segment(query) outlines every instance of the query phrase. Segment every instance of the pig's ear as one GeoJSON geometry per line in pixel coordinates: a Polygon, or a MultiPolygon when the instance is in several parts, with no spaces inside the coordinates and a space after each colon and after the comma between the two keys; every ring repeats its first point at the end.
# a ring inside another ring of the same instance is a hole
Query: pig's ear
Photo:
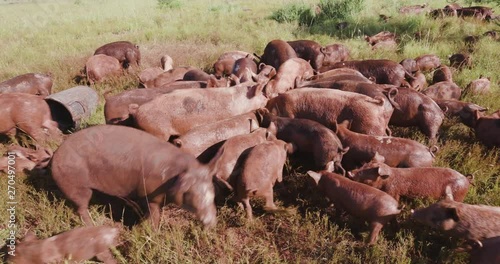
{"type": "Polygon", "coordinates": [[[390,174],[389,170],[388,172],[384,167],[379,166],[377,170],[378,175],[380,178],[385,180],[385,179],[389,178],[390,174]]]}
{"type": "Polygon", "coordinates": [[[342,149],[340,150],[342,151],[340,151],[342,155],[343,155],[349,151],[350,147],[346,147],[342,149]]]}
{"type": "Polygon", "coordinates": [[[207,165],[209,170],[209,176],[212,177],[216,172],[219,166],[220,160],[220,158],[223,154],[225,150],[225,148],[220,148],[216,154],[210,161],[207,165]]]}
{"type": "Polygon", "coordinates": [[[382,163],[386,162],[385,161],[385,157],[381,155],[380,155],[377,151],[372,159],[372,161],[382,163]]]}
{"type": "Polygon", "coordinates": [[[296,145],[294,145],[294,144],[290,142],[290,143],[285,144],[285,149],[288,154],[292,154],[294,153],[296,149],[296,145]]]}
{"type": "Polygon", "coordinates": [[[129,104],[128,109],[129,109],[129,113],[132,115],[134,115],[137,111],[139,107],[139,105],[134,103],[135,104],[129,104]]]}
{"type": "Polygon", "coordinates": [[[351,179],[355,178],[354,177],[354,174],[350,171],[347,172],[347,177],[351,179]]]}
{"type": "Polygon", "coordinates": [[[277,133],[277,128],[274,122],[270,122],[268,129],[267,127],[268,131],[269,131],[274,135],[278,134],[277,133]]]}
{"type": "Polygon", "coordinates": [[[320,179],[321,179],[321,174],[313,171],[308,171],[307,174],[311,177],[313,178],[316,183],[317,184],[318,184],[320,179]]]}
{"type": "Polygon", "coordinates": [[[456,208],[446,208],[445,211],[445,215],[447,219],[452,219],[456,222],[458,222],[460,219],[458,213],[458,209],[456,208]]]}
{"type": "Polygon", "coordinates": [[[448,186],[450,185],[446,186],[445,191],[445,200],[449,201],[453,201],[454,200],[452,191],[450,186],[448,186]]]}

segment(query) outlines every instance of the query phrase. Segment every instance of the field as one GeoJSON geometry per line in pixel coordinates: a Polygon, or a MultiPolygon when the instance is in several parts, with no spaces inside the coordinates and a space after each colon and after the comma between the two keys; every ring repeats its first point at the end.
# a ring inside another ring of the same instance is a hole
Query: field
{"type": "MultiPolygon", "coordinates": [[[[480,35],[489,30],[500,30],[499,24],[452,17],[434,20],[424,15],[402,16],[397,13],[400,6],[421,3],[412,1],[376,0],[357,1],[359,9],[347,10],[348,28],[339,31],[335,27],[336,20],[322,20],[303,24],[294,10],[313,9],[320,1],[308,0],[284,1],[204,0],[148,0],[144,1],[124,0],[18,1],[0,0],[0,81],[29,72],[50,72],[54,78],[53,93],[78,85],[73,78],[82,70],[86,60],[100,45],[117,40],[128,40],[138,44],[142,54],[142,68],[159,65],[159,59],[164,53],[172,56],[175,66],[194,66],[209,71],[219,55],[225,51],[240,50],[262,54],[265,44],[274,39],[312,39],[324,45],[341,42],[350,48],[352,59],[386,58],[398,61],[429,53],[438,55],[443,63],[448,64],[448,55],[468,51],[463,39],[466,35],[480,35]],[[372,51],[362,37],[371,35],[386,29],[399,35],[400,39],[397,51],[372,51]],[[386,23],[379,19],[380,13],[390,17],[386,23]],[[281,24],[277,13],[286,18],[281,24]],[[420,39],[414,38],[417,31],[422,35],[420,39]]],[[[467,263],[467,254],[456,250],[463,242],[409,220],[410,209],[425,206],[433,202],[425,200],[405,201],[405,211],[398,217],[399,227],[385,226],[375,246],[366,247],[363,242],[368,235],[368,226],[347,215],[338,215],[322,196],[308,185],[305,170],[292,159],[286,164],[283,184],[275,187],[275,202],[288,212],[280,214],[265,214],[257,202],[254,207],[255,221],[247,221],[243,212],[230,200],[218,201],[218,224],[214,230],[204,230],[191,214],[172,205],[165,208],[160,230],[154,231],[147,221],[122,230],[122,243],[113,251],[119,263],[452,263],[467,263]]],[[[456,120],[446,120],[441,129],[435,166],[452,168],[464,174],[474,174],[475,183],[464,202],[500,206],[500,148],[488,149],[475,139],[473,131],[456,120]]],[[[17,237],[22,238],[27,230],[34,230],[40,239],[83,225],[71,203],[66,201],[51,179],[49,171],[39,171],[25,175],[20,173],[16,179],[16,211],[17,237]]],[[[490,113],[500,109],[500,42],[484,37],[476,44],[472,53],[474,67],[453,73],[454,81],[462,88],[481,75],[491,77],[491,93],[487,95],[467,95],[462,99],[488,108],[490,113]]],[[[138,86],[137,69],[128,74],[95,86],[100,93],[111,88],[114,94],[138,86]]],[[[7,177],[0,174],[0,247],[8,240],[7,177]]],[[[96,225],[113,224],[106,205],[94,203],[90,210],[96,225]]],[[[392,128],[395,135],[407,137],[426,143],[425,137],[415,129],[392,128]]],[[[104,101],[102,95],[98,110],[80,128],[104,123],[103,107],[104,101]]],[[[431,8],[442,8],[448,3],[443,0],[429,1],[431,8]]],[[[500,8],[491,3],[498,15],[500,8]]]]}

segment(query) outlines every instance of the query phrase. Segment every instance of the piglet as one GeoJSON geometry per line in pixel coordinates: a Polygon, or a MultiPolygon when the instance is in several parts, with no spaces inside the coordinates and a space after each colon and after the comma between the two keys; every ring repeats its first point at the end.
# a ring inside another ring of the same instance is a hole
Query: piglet
{"type": "Polygon", "coordinates": [[[248,150],[247,155],[242,165],[241,173],[236,180],[236,185],[234,188],[236,191],[236,200],[240,205],[245,207],[247,218],[252,219],[253,215],[249,199],[256,196],[265,198],[265,203],[264,210],[269,211],[278,209],[273,200],[273,187],[276,182],[282,182],[282,175],[283,167],[286,161],[287,153],[293,153],[293,144],[280,140],[272,140],[259,144],[248,150]]]}
{"type": "Polygon", "coordinates": [[[383,163],[385,159],[381,155],[376,155],[376,159],[360,168],[348,174],[353,179],[381,190],[389,194],[397,200],[402,196],[413,198],[430,198],[439,199],[445,196],[446,188],[450,188],[457,201],[463,201],[468,190],[472,176],[465,176],[454,170],[447,168],[426,167],[402,168],[393,168],[383,163]]]}
{"type": "Polygon", "coordinates": [[[415,210],[412,210],[412,218],[421,223],[443,231],[454,237],[462,238],[470,240],[482,240],[488,238],[500,236],[500,207],[481,205],[473,205],[454,201],[450,186],[447,187],[445,199],[433,204],[428,207],[415,210]]]}
{"type": "Polygon", "coordinates": [[[374,244],[382,227],[388,222],[394,219],[401,211],[396,200],[389,195],[377,189],[371,187],[351,180],[338,174],[333,173],[326,171],[320,171],[319,173],[312,171],[308,171],[307,174],[312,177],[319,190],[327,196],[332,201],[336,208],[345,210],[350,214],[363,220],[369,222],[371,230],[368,242],[369,245],[374,244]]]}
{"type": "Polygon", "coordinates": [[[15,256],[9,256],[10,263],[17,264],[29,264],[58,263],[64,260],[70,260],[72,263],[87,260],[95,256],[105,263],[117,263],[108,248],[116,246],[118,242],[119,229],[115,227],[103,226],[88,226],[73,229],[43,240],[38,240],[33,233],[29,233],[16,247],[15,256]]]}

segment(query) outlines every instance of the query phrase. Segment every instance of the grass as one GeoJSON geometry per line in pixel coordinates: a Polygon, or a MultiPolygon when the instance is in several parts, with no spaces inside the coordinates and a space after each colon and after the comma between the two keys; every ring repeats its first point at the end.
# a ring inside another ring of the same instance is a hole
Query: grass
{"type": "MultiPolygon", "coordinates": [[[[192,65],[209,71],[216,58],[224,51],[241,50],[262,54],[265,45],[272,39],[312,39],[324,44],[341,43],[349,46],[353,59],[388,58],[398,61],[428,53],[437,54],[446,65],[448,55],[467,49],[462,39],[467,35],[478,35],[499,27],[494,24],[451,18],[434,20],[424,16],[403,16],[396,14],[399,7],[414,2],[392,0],[378,1],[364,0],[364,9],[345,18],[350,23],[346,29],[337,30],[332,21],[321,24],[299,23],[296,10],[313,10],[320,1],[307,0],[293,1],[194,0],[189,2],[177,0],[149,1],[115,0],[63,1],[40,0],[36,1],[18,1],[14,4],[0,4],[0,16],[4,23],[0,30],[0,81],[28,72],[51,72],[55,79],[53,93],[78,85],[73,80],[96,48],[111,41],[128,40],[139,44],[142,54],[143,68],[158,65],[162,54],[169,54],[174,60],[174,66],[192,65]],[[397,52],[372,51],[362,37],[387,29],[397,33],[400,39],[397,52]],[[386,24],[379,20],[379,13],[390,17],[386,24]],[[271,17],[281,10],[281,24],[271,17]],[[421,35],[420,40],[414,37],[418,31],[421,35]]],[[[283,186],[275,189],[275,202],[288,209],[286,214],[264,214],[261,206],[254,206],[256,220],[247,222],[243,214],[230,200],[218,204],[218,224],[216,229],[204,231],[192,215],[174,206],[166,206],[160,232],[153,231],[147,221],[122,230],[122,244],[114,251],[119,263],[425,263],[467,263],[467,254],[454,251],[461,242],[410,221],[407,209],[397,218],[401,228],[385,227],[376,245],[366,248],[362,242],[368,235],[368,226],[327,206],[324,198],[308,185],[305,170],[292,159],[286,166],[283,186]]],[[[464,174],[471,173],[475,175],[475,185],[469,191],[466,202],[500,206],[499,186],[500,164],[500,149],[487,149],[477,142],[469,128],[449,119],[441,130],[436,166],[452,168],[464,174]]],[[[62,195],[46,171],[27,174],[19,173],[16,182],[18,237],[22,237],[28,229],[34,230],[41,239],[83,224],[71,204],[62,195]]],[[[477,43],[473,52],[473,68],[454,73],[454,80],[462,88],[481,74],[492,77],[492,94],[484,96],[468,96],[463,99],[489,108],[491,113],[500,108],[499,76],[497,66],[500,55],[499,42],[484,38],[477,43]]],[[[95,86],[99,93],[111,88],[114,93],[137,87],[137,70],[95,86]]],[[[96,199],[90,209],[95,224],[113,224],[108,208],[96,199]]],[[[98,109],[81,127],[103,124],[103,97],[98,109]]],[[[393,129],[394,134],[425,142],[423,135],[415,129],[393,129]]],[[[408,209],[428,205],[430,201],[404,201],[408,209]]],[[[8,235],[6,222],[0,222],[0,237],[4,242],[8,235]]],[[[7,203],[0,203],[0,219],[7,219],[7,203]]],[[[431,2],[431,8],[444,7],[446,0],[431,2]]],[[[0,180],[0,190],[7,190],[7,180],[0,180]]],[[[1,191],[0,200],[7,201],[6,192],[1,191]]]]}

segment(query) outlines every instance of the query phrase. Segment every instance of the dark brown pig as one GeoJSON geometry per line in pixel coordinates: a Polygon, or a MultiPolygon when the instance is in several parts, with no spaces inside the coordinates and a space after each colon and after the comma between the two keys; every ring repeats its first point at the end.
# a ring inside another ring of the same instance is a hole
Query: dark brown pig
{"type": "Polygon", "coordinates": [[[416,58],[415,59],[417,66],[417,68],[421,71],[429,71],[434,69],[440,66],[441,64],[440,58],[437,56],[432,54],[428,54],[426,55],[422,55],[416,58]]]}
{"type": "Polygon", "coordinates": [[[44,97],[50,95],[53,82],[51,74],[32,73],[28,73],[26,74],[20,75],[0,83],[0,93],[27,93],[37,95],[44,97]]]}
{"type": "Polygon", "coordinates": [[[381,155],[376,156],[376,160],[366,164],[359,169],[353,171],[348,175],[354,180],[363,183],[381,190],[387,193],[399,201],[401,196],[411,198],[429,198],[437,200],[446,196],[446,188],[450,188],[452,193],[457,201],[463,201],[467,193],[472,178],[467,177],[454,170],[447,168],[426,167],[410,168],[393,168],[384,163],[385,159],[381,155]]]}
{"type": "Polygon", "coordinates": [[[9,136],[15,136],[17,130],[22,131],[30,136],[38,142],[42,144],[52,140],[58,142],[62,139],[62,134],[58,127],[58,125],[53,119],[48,105],[46,101],[40,97],[35,95],[19,93],[10,93],[8,94],[0,94],[0,134],[5,134],[9,136]]]}
{"type": "Polygon", "coordinates": [[[348,48],[344,45],[340,44],[330,44],[332,45],[327,45],[322,48],[322,53],[326,55],[325,56],[322,63],[323,66],[328,66],[338,62],[347,61],[350,57],[350,52],[348,48]]]}
{"type": "Polygon", "coordinates": [[[471,55],[466,54],[458,53],[456,54],[454,54],[449,57],[450,65],[452,67],[457,69],[461,69],[465,67],[466,67],[470,68],[472,64],[472,60],[470,56],[471,55]]]}
{"type": "Polygon", "coordinates": [[[132,43],[128,41],[117,41],[110,43],[106,44],[100,47],[95,51],[94,55],[102,54],[116,58],[120,63],[126,70],[130,65],[134,64],[139,66],[141,61],[141,54],[139,48],[139,46],[132,43]]]}
{"type": "Polygon", "coordinates": [[[457,9],[456,9],[458,17],[472,17],[476,18],[480,20],[484,20],[489,19],[493,16],[493,12],[492,8],[481,6],[473,6],[469,7],[464,7],[457,9]]]}
{"type": "Polygon", "coordinates": [[[237,165],[238,160],[240,156],[245,150],[263,142],[276,139],[276,138],[271,132],[264,128],[259,128],[249,134],[239,135],[228,138],[223,144],[218,151],[222,152],[218,166],[215,176],[219,179],[226,183],[226,187],[229,187],[229,189],[233,189],[231,185],[235,185],[234,178],[234,172],[237,165]]]}
{"type": "Polygon", "coordinates": [[[489,77],[486,77],[480,76],[480,78],[472,81],[467,85],[466,89],[465,89],[467,93],[476,94],[484,94],[489,93],[490,89],[491,82],[489,77]]]}
{"type": "Polygon", "coordinates": [[[91,259],[95,256],[101,261],[108,264],[117,263],[109,249],[118,245],[119,241],[119,229],[115,227],[101,226],[89,226],[85,227],[79,227],[59,234],[46,239],[39,240],[34,233],[28,233],[25,238],[16,245],[15,256],[9,258],[9,263],[18,264],[23,264],[62,263],[66,260],[76,263],[91,259]]]}
{"type": "Polygon", "coordinates": [[[235,190],[235,198],[237,202],[245,207],[247,218],[252,219],[253,215],[250,200],[251,197],[263,197],[265,200],[264,210],[269,211],[278,209],[273,200],[273,187],[276,182],[282,182],[283,179],[282,174],[284,165],[286,161],[287,153],[293,153],[294,149],[292,145],[281,140],[271,140],[259,144],[247,150],[248,152],[242,164],[241,172],[236,179],[236,186],[232,186],[235,190]]]}
{"type": "Polygon", "coordinates": [[[233,67],[231,75],[233,80],[237,84],[248,81],[253,81],[252,76],[257,73],[257,65],[254,60],[248,57],[247,57],[236,60],[233,67]]]}
{"type": "Polygon", "coordinates": [[[359,61],[349,61],[339,62],[327,67],[322,67],[321,72],[333,69],[340,68],[348,68],[357,70],[363,74],[366,77],[373,80],[379,84],[391,84],[399,87],[403,85],[409,86],[408,82],[404,79],[406,75],[409,79],[413,79],[410,73],[405,70],[402,65],[390,60],[361,60],[359,61]]]}
{"type": "Polygon", "coordinates": [[[434,99],[434,100],[448,117],[459,117],[462,123],[470,127],[474,127],[475,117],[475,111],[484,112],[489,109],[483,107],[476,104],[455,100],[434,99]]]}
{"type": "Polygon", "coordinates": [[[108,195],[121,197],[131,202],[147,203],[145,210],[151,220],[154,227],[158,228],[160,222],[161,208],[166,202],[174,202],[195,213],[198,219],[207,227],[214,226],[216,222],[216,211],[214,201],[214,190],[212,179],[218,157],[214,157],[208,165],[200,164],[194,156],[179,149],[172,145],[142,131],[124,126],[100,125],[82,130],[70,135],[56,151],[52,160],[52,176],[55,182],[65,196],[76,205],[77,211],[86,225],[92,225],[91,217],[88,211],[88,205],[94,190],[108,195]]]}
{"type": "Polygon", "coordinates": [[[185,73],[182,79],[184,81],[197,81],[206,82],[207,84],[207,88],[216,87],[227,87],[229,86],[229,82],[226,78],[222,78],[218,79],[213,75],[207,73],[200,69],[191,69],[185,73]]]}
{"type": "Polygon", "coordinates": [[[446,198],[425,208],[412,210],[412,218],[419,222],[444,232],[456,238],[463,238],[469,240],[480,240],[500,236],[500,211],[500,207],[481,205],[473,205],[454,201],[451,192],[451,188],[448,188],[446,198]]]}
{"type": "Polygon", "coordinates": [[[190,67],[177,67],[162,73],[152,80],[148,81],[143,84],[145,88],[156,88],[163,87],[167,85],[176,81],[183,80],[184,75],[189,71],[194,69],[196,68],[190,67]]]}
{"type": "Polygon", "coordinates": [[[232,117],[241,114],[246,113],[259,108],[264,107],[268,100],[262,92],[264,84],[257,84],[249,82],[237,86],[214,89],[191,89],[175,90],[167,94],[160,95],[151,101],[140,106],[134,106],[136,110],[133,115],[137,126],[142,129],[168,142],[171,135],[181,135],[193,128],[197,126],[207,124],[232,117]]]}
{"type": "Polygon", "coordinates": [[[401,211],[398,207],[398,202],[393,198],[387,194],[377,189],[351,180],[341,175],[325,171],[318,172],[308,171],[307,174],[313,178],[316,186],[325,195],[326,195],[338,210],[343,210],[356,217],[369,223],[371,231],[368,240],[368,244],[374,244],[380,231],[385,224],[394,219],[401,211]]]}
{"type": "Polygon", "coordinates": [[[41,169],[47,167],[52,157],[53,153],[51,149],[47,148],[39,148],[35,150],[15,145],[10,145],[7,150],[4,157],[0,157],[0,171],[9,172],[9,166],[14,167],[16,171],[32,170],[35,168],[41,169]]]}
{"type": "Polygon", "coordinates": [[[444,114],[440,107],[429,97],[412,89],[404,88],[399,88],[397,95],[394,97],[394,101],[400,106],[400,109],[395,108],[389,123],[391,125],[402,127],[406,127],[417,126],[423,134],[429,138],[429,144],[434,146],[437,142],[437,135],[440,127],[444,119],[444,114]]]}
{"type": "Polygon", "coordinates": [[[388,31],[383,31],[371,36],[367,36],[365,35],[364,39],[372,46],[376,45],[377,43],[390,40],[395,41],[396,37],[397,36],[393,33],[388,31]]]}
{"type": "Polygon", "coordinates": [[[306,119],[278,117],[264,110],[263,116],[264,118],[261,125],[274,132],[277,138],[294,144],[297,152],[307,153],[312,155],[317,168],[330,171],[336,169],[345,175],[345,171],[341,165],[342,156],[348,151],[348,148],[343,148],[342,144],[337,136],[334,132],[323,125],[315,121],[306,119]]]}
{"type": "Polygon", "coordinates": [[[480,140],[484,144],[489,147],[500,146],[500,137],[497,135],[500,135],[500,111],[487,116],[481,116],[480,111],[475,111],[475,118],[474,127],[476,138],[480,140]]]}
{"type": "Polygon", "coordinates": [[[312,88],[300,88],[281,94],[270,100],[266,106],[274,115],[293,118],[303,118],[316,121],[332,129],[336,126],[336,123],[346,120],[352,120],[351,129],[354,131],[374,135],[386,135],[387,128],[385,125],[388,121],[384,119],[384,98],[379,98],[375,99],[361,94],[330,89],[312,88]]]}
{"type": "Polygon", "coordinates": [[[294,50],[297,56],[302,59],[309,62],[313,69],[317,71],[322,66],[325,55],[322,51],[322,46],[318,43],[314,41],[310,40],[298,40],[294,41],[289,41],[287,42],[294,50]]]}
{"type": "Polygon", "coordinates": [[[89,58],[86,63],[85,68],[85,72],[89,83],[92,85],[97,82],[103,81],[105,78],[116,75],[122,73],[122,67],[117,59],[113,57],[102,54],[98,54],[100,55],[95,55],[89,58]]]}
{"type": "Polygon", "coordinates": [[[442,81],[444,82],[440,82],[433,84],[423,91],[422,93],[432,98],[433,99],[440,99],[453,100],[451,99],[459,100],[461,96],[462,92],[461,88],[459,86],[452,82],[446,81],[442,81]]]}
{"type": "Polygon", "coordinates": [[[269,81],[265,87],[265,92],[268,98],[273,98],[279,94],[295,88],[297,82],[310,77],[314,75],[314,71],[310,64],[306,61],[300,58],[293,58],[284,62],[279,68],[276,75],[269,81]]]}
{"type": "Polygon", "coordinates": [[[431,167],[434,161],[434,154],[437,150],[435,147],[429,148],[416,141],[409,139],[396,137],[382,136],[372,136],[359,133],[353,132],[348,129],[349,121],[345,121],[337,125],[336,133],[343,146],[349,148],[349,152],[345,153],[342,159],[342,165],[347,170],[352,170],[360,167],[364,164],[370,162],[377,152],[385,158],[385,163],[392,167],[431,167]]]}
{"type": "Polygon", "coordinates": [[[277,69],[286,61],[289,59],[298,57],[296,53],[292,47],[287,42],[282,40],[277,39],[269,42],[266,46],[260,62],[271,66],[277,69]]]}
{"type": "Polygon", "coordinates": [[[211,146],[227,139],[233,136],[244,134],[248,134],[259,128],[259,124],[262,122],[263,118],[262,114],[257,111],[251,111],[251,112],[239,115],[208,124],[197,126],[189,130],[188,132],[173,140],[173,144],[180,148],[185,150],[195,156],[198,156],[211,146]]]}
{"type": "Polygon", "coordinates": [[[439,68],[434,71],[433,75],[433,79],[432,83],[436,83],[444,81],[447,81],[452,82],[452,72],[450,68],[449,67],[445,65],[441,65],[439,68]]]}
{"type": "Polygon", "coordinates": [[[494,237],[485,239],[480,241],[478,240],[474,241],[474,245],[470,251],[470,264],[493,264],[500,263],[500,236],[497,237],[494,237]]]}

